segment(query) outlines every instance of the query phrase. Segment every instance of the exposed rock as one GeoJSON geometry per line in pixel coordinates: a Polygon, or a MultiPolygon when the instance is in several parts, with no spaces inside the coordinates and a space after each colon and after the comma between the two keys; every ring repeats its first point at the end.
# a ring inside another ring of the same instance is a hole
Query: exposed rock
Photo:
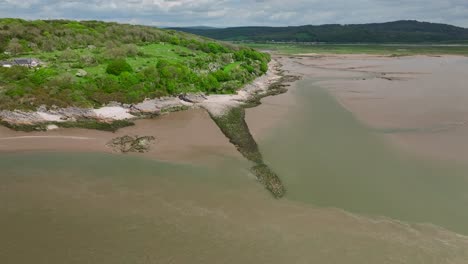
{"type": "Polygon", "coordinates": [[[45,128],[49,131],[52,130],[56,130],[60,128],[56,125],[49,125],[45,128]]]}
{"type": "Polygon", "coordinates": [[[198,94],[182,94],[178,96],[179,99],[186,102],[193,103],[200,103],[206,100],[207,100],[207,98],[204,94],[200,93],[198,94]]]}
{"type": "Polygon", "coordinates": [[[149,151],[152,144],[155,139],[153,136],[133,136],[125,135],[125,136],[114,138],[106,145],[118,152],[125,153],[135,152],[136,153],[143,153],[149,151]]]}
{"type": "Polygon", "coordinates": [[[79,69],[76,74],[77,77],[83,77],[87,76],[88,73],[84,70],[83,69],[79,69]]]}

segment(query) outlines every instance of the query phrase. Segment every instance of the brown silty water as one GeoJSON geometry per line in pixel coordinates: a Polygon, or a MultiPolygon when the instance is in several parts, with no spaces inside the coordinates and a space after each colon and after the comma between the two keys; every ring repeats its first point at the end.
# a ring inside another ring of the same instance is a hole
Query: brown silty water
{"type": "MultiPolygon", "coordinates": [[[[384,66],[394,63],[394,59],[367,57],[322,58],[282,59],[285,69],[303,76],[303,80],[295,84],[287,94],[263,99],[261,106],[247,110],[246,120],[267,162],[282,178],[288,191],[284,199],[276,200],[258,183],[248,170],[251,165],[244,161],[202,110],[182,112],[159,119],[140,121],[135,127],[120,131],[116,134],[76,129],[27,134],[1,130],[1,137],[34,136],[66,136],[98,138],[94,141],[80,141],[64,138],[9,139],[0,141],[4,153],[0,155],[0,263],[307,263],[466,263],[468,259],[468,240],[465,236],[467,185],[465,168],[447,155],[441,156],[421,155],[416,145],[409,154],[389,137],[400,135],[392,132],[395,127],[373,125],[339,98],[339,90],[367,79],[371,83],[375,74],[325,68],[368,64],[384,66]],[[155,136],[158,141],[152,151],[144,156],[109,155],[110,150],[102,146],[109,138],[129,133],[155,136]],[[177,163],[154,161],[161,158],[177,163]]],[[[393,109],[375,106],[374,111],[382,114],[393,109]]],[[[397,118],[389,124],[399,124],[397,118]]],[[[342,94],[357,94],[347,91],[342,94]]]]}

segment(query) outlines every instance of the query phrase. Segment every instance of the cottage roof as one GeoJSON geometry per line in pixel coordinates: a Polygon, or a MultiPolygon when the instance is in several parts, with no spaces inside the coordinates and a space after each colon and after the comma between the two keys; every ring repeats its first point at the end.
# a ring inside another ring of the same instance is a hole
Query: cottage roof
{"type": "Polygon", "coordinates": [[[16,64],[25,65],[23,64],[28,64],[28,65],[32,63],[33,61],[32,59],[28,58],[21,58],[17,59],[14,59],[14,61],[16,64]]]}

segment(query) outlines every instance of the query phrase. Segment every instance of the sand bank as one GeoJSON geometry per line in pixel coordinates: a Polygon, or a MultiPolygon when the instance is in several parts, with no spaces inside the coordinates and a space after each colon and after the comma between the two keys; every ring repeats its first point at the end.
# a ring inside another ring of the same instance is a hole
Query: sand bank
{"type": "Polygon", "coordinates": [[[283,58],[282,62],[285,69],[302,74],[305,78],[311,78],[319,86],[328,90],[337,100],[344,107],[363,123],[389,140],[390,144],[395,145],[409,153],[432,158],[465,162],[468,160],[468,142],[466,138],[468,131],[468,89],[466,89],[466,77],[468,73],[468,58],[460,56],[421,56],[393,57],[362,55],[324,55],[316,56],[310,55],[301,57],[283,58]]]}

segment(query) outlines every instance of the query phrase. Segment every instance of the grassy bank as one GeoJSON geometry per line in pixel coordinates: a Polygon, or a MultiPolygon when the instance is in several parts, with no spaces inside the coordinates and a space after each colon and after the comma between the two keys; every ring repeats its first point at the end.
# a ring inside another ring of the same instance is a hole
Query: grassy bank
{"type": "Polygon", "coordinates": [[[247,43],[248,46],[256,49],[270,51],[279,54],[291,55],[308,53],[327,54],[365,54],[397,56],[420,55],[459,55],[468,56],[468,45],[423,45],[387,44],[295,44],[291,43],[285,44],[266,43],[262,44],[258,43],[247,43]]]}

